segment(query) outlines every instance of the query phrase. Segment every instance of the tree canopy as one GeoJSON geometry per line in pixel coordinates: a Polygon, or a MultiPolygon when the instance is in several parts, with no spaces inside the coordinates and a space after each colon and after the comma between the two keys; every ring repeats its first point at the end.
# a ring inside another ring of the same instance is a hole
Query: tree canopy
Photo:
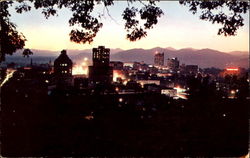
{"type": "Polygon", "coordinates": [[[1,3],[0,10],[0,20],[1,24],[0,37],[0,45],[1,49],[0,57],[0,61],[4,61],[5,59],[5,54],[9,54],[12,55],[17,49],[21,49],[25,46],[25,42],[26,40],[24,35],[16,30],[16,25],[9,20],[9,17],[10,15],[7,9],[12,2],[8,2],[7,1],[3,2],[0,2],[1,3]]]}
{"type": "Polygon", "coordinates": [[[24,49],[23,52],[23,57],[25,57],[30,58],[28,57],[34,53],[29,49],[24,49]]]}
{"type": "MultiPolygon", "coordinates": [[[[18,0],[18,4],[15,9],[17,13],[27,12],[31,10],[32,6],[36,9],[42,9],[42,13],[46,19],[57,14],[58,9],[67,8],[72,12],[72,16],[69,20],[69,25],[72,29],[69,35],[71,41],[80,44],[91,43],[103,25],[99,20],[105,15],[101,14],[94,16],[92,13],[94,9],[97,5],[101,5],[108,11],[108,7],[114,6],[114,0],[25,0],[18,0]]],[[[204,1],[188,0],[180,0],[179,3],[190,8],[188,9],[194,14],[199,14],[198,10],[201,10],[200,20],[207,20],[213,23],[221,24],[223,26],[218,31],[218,35],[233,36],[237,34],[237,30],[245,24],[242,15],[247,13],[250,7],[249,1],[240,1],[234,0],[228,1],[222,0],[218,1],[208,0],[204,1]],[[223,9],[229,10],[227,15],[223,9]]],[[[141,9],[133,5],[137,0],[127,0],[128,5],[121,15],[125,23],[125,29],[127,32],[126,38],[131,41],[136,41],[147,36],[147,30],[152,29],[157,24],[160,17],[164,14],[161,8],[156,5],[159,0],[138,1],[142,4],[141,9]],[[145,22],[142,24],[139,22],[145,22]]],[[[22,49],[25,45],[26,38],[23,34],[18,32],[15,25],[9,19],[10,15],[8,9],[14,2],[10,1],[0,1],[1,40],[1,57],[0,61],[4,61],[5,54],[13,54],[18,49],[22,49]]]]}

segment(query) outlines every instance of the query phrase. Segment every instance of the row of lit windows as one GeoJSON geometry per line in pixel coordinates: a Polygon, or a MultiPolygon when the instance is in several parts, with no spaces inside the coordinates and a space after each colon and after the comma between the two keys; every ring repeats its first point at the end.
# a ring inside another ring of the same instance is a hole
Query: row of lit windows
{"type": "Polygon", "coordinates": [[[61,71],[62,74],[67,73],[71,73],[71,70],[67,71],[61,71]]]}
{"type": "Polygon", "coordinates": [[[94,57],[104,57],[102,58],[107,57],[109,57],[109,55],[105,55],[101,54],[103,55],[98,54],[94,54],[94,57]]]}
{"type": "Polygon", "coordinates": [[[109,53],[108,52],[104,53],[106,52],[102,53],[98,53],[100,52],[96,53],[93,53],[94,56],[109,56],[109,53]]]}
{"type": "Polygon", "coordinates": [[[67,64],[65,63],[61,64],[59,65],[61,66],[67,66],[67,64]]]}
{"type": "Polygon", "coordinates": [[[98,51],[94,51],[94,53],[103,53],[107,54],[111,52],[109,51],[105,50],[107,51],[99,50],[98,51]]]}
{"type": "Polygon", "coordinates": [[[94,58],[97,59],[109,59],[109,56],[100,56],[96,55],[96,57],[94,54],[94,58]]]}

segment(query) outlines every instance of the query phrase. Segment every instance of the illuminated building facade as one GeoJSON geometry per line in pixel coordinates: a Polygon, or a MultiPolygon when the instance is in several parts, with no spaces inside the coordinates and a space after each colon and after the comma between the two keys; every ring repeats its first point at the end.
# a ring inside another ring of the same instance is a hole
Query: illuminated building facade
{"type": "Polygon", "coordinates": [[[66,50],[62,50],[61,53],[58,58],[55,59],[54,64],[54,73],[58,88],[60,87],[64,88],[71,85],[72,83],[73,78],[72,77],[72,61],[68,56],[66,52],[66,50]]]}
{"type": "Polygon", "coordinates": [[[104,67],[109,66],[110,60],[110,49],[108,48],[103,47],[105,46],[99,46],[98,48],[94,48],[92,49],[93,55],[92,53],[93,66],[95,67],[104,66],[106,66],[104,67]]]}
{"type": "Polygon", "coordinates": [[[163,66],[164,64],[164,53],[156,53],[154,57],[154,64],[157,66],[163,66]]]}
{"type": "Polygon", "coordinates": [[[177,95],[177,90],[172,88],[165,88],[167,89],[162,89],[161,92],[161,94],[163,94],[170,97],[176,97],[177,95]]]}
{"type": "Polygon", "coordinates": [[[179,68],[179,60],[176,58],[169,59],[168,57],[167,62],[167,67],[172,70],[175,70],[179,68]]]}
{"type": "Polygon", "coordinates": [[[98,84],[102,83],[104,84],[111,83],[113,79],[113,70],[111,66],[110,65],[110,49],[103,46],[99,46],[98,48],[93,48],[92,61],[93,59],[93,66],[89,66],[89,80],[91,84],[98,84]]]}
{"type": "Polygon", "coordinates": [[[54,64],[54,70],[55,76],[60,77],[67,77],[72,76],[72,64],[73,64],[71,60],[68,56],[66,52],[66,50],[62,50],[61,53],[57,59],[55,59],[54,64]]]}

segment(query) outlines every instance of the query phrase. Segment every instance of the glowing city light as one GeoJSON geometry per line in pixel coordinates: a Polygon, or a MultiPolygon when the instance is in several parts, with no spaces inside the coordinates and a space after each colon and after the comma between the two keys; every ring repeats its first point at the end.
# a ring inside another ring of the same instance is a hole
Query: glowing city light
{"type": "Polygon", "coordinates": [[[0,85],[1,88],[10,78],[12,78],[13,75],[16,70],[11,69],[7,69],[7,74],[5,78],[0,85]]]}
{"type": "Polygon", "coordinates": [[[124,80],[123,83],[123,85],[126,85],[128,81],[131,81],[129,80],[124,80]]]}
{"type": "Polygon", "coordinates": [[[80,64],[83,66],[85,66],[88,65],[84,62],[80,64]]]}
{"type": "Polygon", "coordinates": [[[115,91],[117,91],[118,93],[119,89],[118,86],[117,88],[116,86],[115,91]]]}
{"type": "Polygon", "coordinates": [[[116,82],[117,80],[117,78],[121,78],[122,80],[126,79],[124,75],[121,70],[113,70],[113,82],[116,82]]]}
{"type": "Polygon", "coordinates": [[[187,96],[186,89],[179,87],[181,86],[177,86],[173,88],[176,90],[177,94],[177,98],[187,99],[187,98],[186,94],[187,96]]]}
{"type": "Polygon", "coordinates": [[[230,71],[238,71],[240,69],[236,68],[228,68],[225,70],[230,71]]]}
{"type": "Polygon", "coordinates": [[[123,98],[119,98],[118,102],[119,100],[119,102],[123,102],[123,98]]]}
{"type": "Polygon", "coordinates": [[[235,90],[231,90],[231,94],[235,94],[236,93],[235,90]]]}
{"type": "Polygon", "coordinates": [[[74,65],[72,70],[72,74],[75,75],[87,75],[88,73],[88,67],[86,62],[82,62],[81,64],[74,65]]]}
{"type": "Polygon", "coordinates": [[[177,90],[177,93],[183,93],[187,90],[183,88],[179,88],[181,87],[179,86],[173,88],[177,90]]]}
{"type": "Polygon", "coordinates": [[[94,118],[94,116],[90,115],[83,117],[87,120],[93,120],[94,118]]]}

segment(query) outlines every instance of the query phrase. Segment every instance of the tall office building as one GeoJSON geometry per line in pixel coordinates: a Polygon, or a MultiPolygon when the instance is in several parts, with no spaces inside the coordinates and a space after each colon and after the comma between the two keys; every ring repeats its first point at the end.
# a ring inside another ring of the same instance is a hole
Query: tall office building
{"type": "Polygon", "coordinates": [[[167,62],[167,67],[172,70],[177,70],[179,67],[179,60],[176,58],[169,59],[168,57],[167,62]]]}
{"type": "Polygon", "coordinates": [[[94,67],[107,66],[109,66],[110,58],[110,49],[108,48],[103,47],[105,46],[100,46],[97,48],[93,48],[92,52],[93,52],[92,56],[93,64],[94,67]]]}
{"type": "Polygon", "coordinates": [[[156,53],[154,57],[154,64],[157,66],[164,66],[164,53],[156,53]]]}
{"type": "Polygon", "coordinates": [[[89,80],[91,84],[106,84],[111,83],[113,76],[113,71],[111,66],[110,68],[110,49],[103,47],[105,46],[100,46],[97,48],[93,48],[92,61],[93,59],[93,66],[89,66],[89,80]]]}

